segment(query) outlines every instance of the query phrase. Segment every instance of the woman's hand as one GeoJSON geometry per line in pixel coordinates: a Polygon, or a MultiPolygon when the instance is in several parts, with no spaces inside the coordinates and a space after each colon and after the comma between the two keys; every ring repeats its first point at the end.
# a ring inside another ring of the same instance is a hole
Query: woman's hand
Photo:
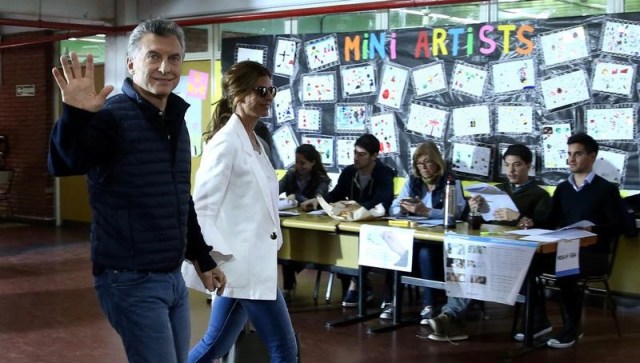
{"type": "Polygon", "coordinates": [[[401,212],[403,209],[412,214],[428,217],[430,213],[430,209],[426,207],[426,206],[421,200],[413,201],[405,200],[400,201],[401,212]]]}

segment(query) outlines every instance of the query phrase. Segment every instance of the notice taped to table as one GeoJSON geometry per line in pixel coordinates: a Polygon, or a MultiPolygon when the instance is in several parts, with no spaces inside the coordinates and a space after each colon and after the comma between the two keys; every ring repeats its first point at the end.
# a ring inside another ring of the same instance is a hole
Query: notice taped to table
{"type": "Polygon", "coordinates": [[[453,233],[446,233],[444,241],[444,273],[447,296],[470,298],[487,301],[491,301],[513,305],[515,302],[538,244],[534,242],[487,237],[461,235],[453,233]]]}

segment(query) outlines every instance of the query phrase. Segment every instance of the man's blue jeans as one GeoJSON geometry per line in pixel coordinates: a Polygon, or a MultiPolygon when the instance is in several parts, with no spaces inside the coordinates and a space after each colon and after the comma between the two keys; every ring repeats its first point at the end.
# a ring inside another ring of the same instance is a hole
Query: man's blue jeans
{"type": "Polygon", "coordinates": [[[271,363],[296,363],[297,347],[294,333],[288,311],[282,295],[278,290],[276,300],[259,300],[237,299],[222,297],[216,297],[213,304],[209,325],[205,335],[189,354],[189,363],[211,362],[227,354],[245,326],[247,318],[251,321],[269,353],[271,363]]]}
{"type": "Polygon", "coordinates": [[[183,363],[187,361],[190,338],[190,317],[188,295],[180,268],[173,271],[160,273],[146,272],[105,270],[100,276],[96,276],[94,286],[102,309],[113,327],[121,337],[130,363],[183,363]]]}

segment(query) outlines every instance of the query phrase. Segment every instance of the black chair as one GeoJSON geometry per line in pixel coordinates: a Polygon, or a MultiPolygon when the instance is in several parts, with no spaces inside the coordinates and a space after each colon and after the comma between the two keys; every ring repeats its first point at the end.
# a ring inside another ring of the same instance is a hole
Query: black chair
{"type": "MultiPolygon", "coordinates": [[[[616,254],[618,243],[618,236],[611,241],[609,248],[607,268],[605,272],[601,274],[580,277],[578,280],[579,285],[583,294],[587,292],[605,292],[605,303],[604,307],[610,309],[611,316],[614,321],[618,337],[621,337],[621,333],[617,316],[617,311],[615,303],[612,297],[608,281],[611,275],[615,261],[616,254]],[[602,284],[605,289],[597,288],[592,285],[598,283],[602,284]]],[[[553,288],[554,284],[556,280],[556,276],[551,274],[543,274],[539,277],[542,285],[548,288],[553,288]]],[[[565,319],[565,312],[562,311],[563,322],[565,319]]]]}
{"type": "MultiPolygon", "coordinates": [[[[617,311],[615,303],[612,297],[608,281],[614,266],[618,242],[617,236],[610,245],[606,271],[601,274],[585,276],[578,279],[578,283],[583,294],[590,292],[605,293],[605,308],[610,308],[611,315],[614,321],[618,337],[622,337],[617,316],[617,311]],[[604,287],[604,289],[592,287],[596,283],[601,283],[604,287]]],[[[556,285],[557,278],[554,274],[544,273],[537,277],[538,284],[536,288],[554,290],[560,292],[556,285]]],[[[516,333],[520,311],[520,307],[521,303],[516,303],[515,307],[514,316],[512,327],[512,336],[516,333]]],[[[565,312],[561,303],[561,316],[564,324],[566,319],[565,312]]]]}
{"type": "Polygon", "coordinates": [[[14,172],[13,170],[0,170],[0,205],[4,204],[5,217],[13,215],[11,204],[8,196],[10,192],[13,178],[14,172]]]}

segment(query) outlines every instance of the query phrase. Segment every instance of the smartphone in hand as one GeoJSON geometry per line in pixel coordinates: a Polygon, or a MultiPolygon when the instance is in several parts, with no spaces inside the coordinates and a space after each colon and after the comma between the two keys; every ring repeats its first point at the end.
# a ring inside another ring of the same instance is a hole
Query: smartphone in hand
{"type": "Polygon", "coordinates": [[[407,197],[409,198],[405,198],[401,199],[401,202],[407,203],[411,203],[414,204],[419,202],[420,200],[418,198],[414,197],[407,197]]]}

